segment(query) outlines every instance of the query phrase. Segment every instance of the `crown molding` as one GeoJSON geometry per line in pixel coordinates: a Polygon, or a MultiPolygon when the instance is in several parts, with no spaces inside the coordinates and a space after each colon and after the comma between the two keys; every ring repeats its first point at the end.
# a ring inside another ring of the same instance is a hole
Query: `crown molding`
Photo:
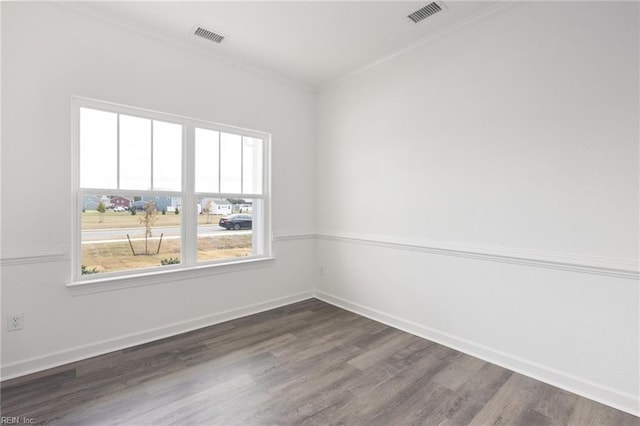
{"type": "Polygon", "coordinates": [[[377,60],[319,84],[316,87],[316,94],[335,86],[356,76],[393,60],[417,49],[431,42],[441,38],[451,33],[462,29],[497,13],[507,9],[522,5],[522,2],[511,0],[500,0],[497,4],[477,12],[463,20],[452,24],[411,44],[377,60]]]}

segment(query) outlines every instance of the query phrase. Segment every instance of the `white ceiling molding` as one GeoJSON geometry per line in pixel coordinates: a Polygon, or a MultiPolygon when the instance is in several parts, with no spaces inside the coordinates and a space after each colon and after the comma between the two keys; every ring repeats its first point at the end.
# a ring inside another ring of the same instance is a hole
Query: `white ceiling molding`
{"type": "Polygon", "coordinates": [[[489,2],[449,0],[443,7],[446,11],[434,14],[416,25],[407,16],[431,3],[423,1],[363,1],[223,2],[59,2],[64,5],[109,22],[167,43],[254,72],[309,89],[321,88],[345,77],[377,65],[489,14],[495,12],[511,2],[493,1],[489,2]],[[228,38],[220,45],[193,36],[193,30],[199,26],[228,38]]]}
{"type": "MultiPolygon", "coordinates": [[[[267,71],[259,67],[251,66],[241,62],[235,61],[217,52],[212,51],[204,53],[202,49],[198,48],[199,43],[191,45],[160,34],[150,32],[125,22],[106,16],[83,7],[86,3],[60,1],[54,0],[53,3],[66,7],[84,16],[89,16],[93,18],[109,24],[167,44],[172,46],[209,59],[219,63],[223,63],[250,73],[256,74],[297,88],[310,91],[314,91],[314,86],[294,79],[284,77],[281,75],[267,71]]],[[[186,32],[191,37],[197,25],[195,25],[186,32]]],[[[198,42],[205,40],[196,40],[198,42]]]]}
{"type": "Polygon", "coordinates": [[[509,8],[523,4],[515,1],[504,1],[502,2],[493,4],[489,7],[471,16],[464,20],[459,21],[437,32],[435,32],[399,50],[359,68],[328,81],[318,86],[320,90],[328,88],[368,70],[374,68],[412,51],[449,34],[463,28],[474,24],[490,16],[509,8]]]}

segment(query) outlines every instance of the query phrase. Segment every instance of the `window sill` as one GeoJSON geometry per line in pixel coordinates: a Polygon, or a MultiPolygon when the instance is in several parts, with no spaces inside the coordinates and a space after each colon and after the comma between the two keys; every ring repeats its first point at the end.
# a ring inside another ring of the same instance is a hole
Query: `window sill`
{"type": "Polygon", "coordinates": [[[238,272],[253,269],[263,268],[271,266],[275,258],[273,257],[258,257],[251,259],[222,263],[210,264],[156,271],[121,276],[100,278],[73,282],[66,285],[72,296],[97,293],[135,287],[151,285],[185,280],[226,273],[238,272]]]}

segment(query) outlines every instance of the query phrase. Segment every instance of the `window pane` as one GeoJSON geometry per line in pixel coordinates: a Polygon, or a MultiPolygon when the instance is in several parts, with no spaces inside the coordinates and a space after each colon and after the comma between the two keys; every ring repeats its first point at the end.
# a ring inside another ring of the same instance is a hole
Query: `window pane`
{"type": "Polygon", "coordinates": [[[262,140],[257,138],[243,137],[243,183],[242,194],[261,194],[262,178],[262,140]]]}
{"type": "Polygon", "coordinates": [[[155,267],[181,262],[180,214],[175,214],[176,207],[181,202],[179,197],[124,196],[82,195],[82,238],[81,263],[84,267],[83,274],[121,271],[155,267]],[[144,220],[148,218],[150,225],[148,235],[144,220]],[[100,212],[100,202],[105,208],[105,212],[100,212]]]}
{"type": "Polygon", "coordinates": [[[221,159],[220,163],[221,173],[221,187],[220,192],[227,193],[241,193],[242,159],[241,153],[242,147],[242,137],[239,135],[225,133],[221,133],[221,146],[220,153],[221,159]]]}
{"type": "Polygon", "coordinates": [[[89,188],[115,188],[117,184],[117,114],[85,108],[80,108],[80,187],[89,188]]]}
{"type": "Polygon", "coordinates": [[[151,189],[151,120],[124,115],[120,115],[120,189],[141,189],[146,190],[151,189]]]}
{"type": "Polygon", "coordinates": [[[79,185],[76,189],[81,202],[74,210],[79,217],[81,231],[79,240],[74,241],[74,265],[82,264],[82,274],[110,274],[120,272],[153,273],[159,268],[176,268],[220,260],[224,262],[250,260],[245,258],[270,253],[271,242],[265,209],[269,204],[269,194],[264,193],[265,178],[268,167],[265,156],[268,145],[261,133],[252,137],[242,136],[230,127],[218,127],[204,122],[132,108],[115,109],[114,105],[105,105],[106,112],[99,110],[98,102],[92,102],[90,108],[78,107],[78,165],[79,185]],[[189,207],[198,202],[197,209],[186,208],[190,215],[197,211],[197,218],[188,217],[190,223],[196,222],[196,233],[181,235],[184,197],[190,198],[189,207]],[[195,170],[184,170],[187,152],[196,156],[188,161],[195,170]],[[196,252],[182,257],[181,247],[196,248],[196,252]],[[191,180],[183,179],[193,173],[191,180]],[[195,138],[187,140],[186,135],[191,135],[195,138]]]}
{"type": "Polygon", "coordinates": [[[254,204],[260,200],[244,199],[234,199],[230,200],[214,198],[204,198],[197,200],[203,208],[197,219],[198,226],[197,231],[197,261],[208,261],[224,259],[235,259],[257,254],[253,231],[258,225],[253,223],[254,215],[254,204]]]}
{"type": "Polygon", "coordinates": [[[182,172],[181,168],[182,154],[182,126],[176,124],[157,121],[153,121],[153,190],[166,190],[179,191],[181,188],[181,180],[182,172]]]}
{"type": "Polygon", "coordinates": [[[195,128],[195,143],[196,147],[195,162],[195,192],[219,192],[219,132],[199,128],[195,128]]]}

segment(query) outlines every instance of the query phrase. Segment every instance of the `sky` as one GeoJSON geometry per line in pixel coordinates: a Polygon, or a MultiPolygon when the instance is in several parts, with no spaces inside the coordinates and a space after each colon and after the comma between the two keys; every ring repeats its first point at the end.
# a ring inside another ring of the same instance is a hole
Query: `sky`
{"type": "MultiPolygon", "coordinates": [[[[80,108],[80,188],[135,190],[177,191],[182,190],[182,125],[87,108],[80,108]]],[[[259,194],[261,190],[262,170],[262,140],[241,135],[200,128],[195,128],[195,192],[216,193],[259,194]]]]}

